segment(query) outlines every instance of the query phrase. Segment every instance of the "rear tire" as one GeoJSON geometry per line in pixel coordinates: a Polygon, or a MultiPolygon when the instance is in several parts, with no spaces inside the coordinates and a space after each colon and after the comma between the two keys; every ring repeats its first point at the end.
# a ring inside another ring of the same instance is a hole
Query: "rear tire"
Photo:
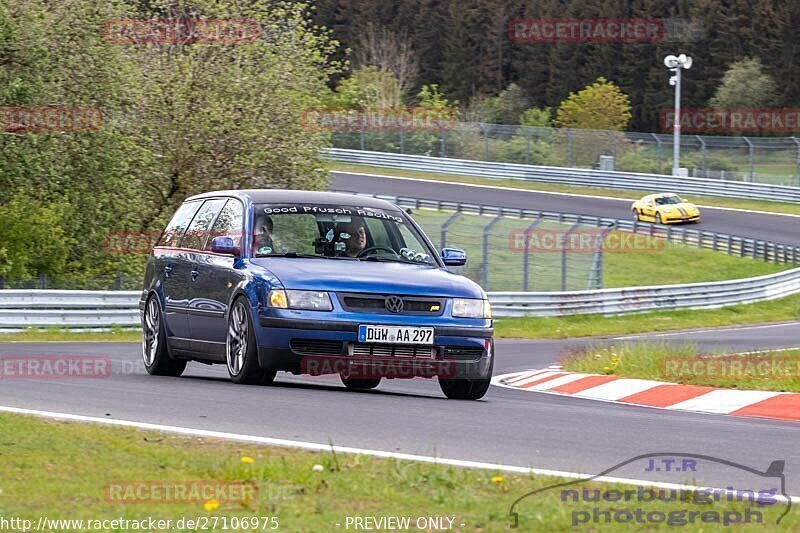
{"type": "Polygon", "coordinates": [[[165,329],[159,302],[157,296],[151,296],[146,303],[142,319],[142,352],[145,369],[151,375],[179,377],[185,369],[187,361],[183,360],[175,360],[171,358],[168,352],[165,329]]]}
{"type": "Polygon", "coordinates": [[[375,388],[381,383],[381,378],[350,378],[340,374],[340,378],[344,386],[349,389],[359,389],[366,390],[375,388]]]}
{"type": "Polygon", "coordinates": [[[443,379],[439,378],[439,384],[442,391],[448,399],[475,400],[482,398],[489,389],[491,383],[491,379],[443,379]]]}
{"type": "Polygon", "coordinates": [[[634,221],[641,221],[640,216],[638,210],[634,209],[632,211],[632,217],[634,221]]]}
{"type": "Polygon", "coordinates": [[[271,384],[276,375],[276,370],[265,370],[260,367],[258,360],[258,352],[252,318],[249,307],[244,298],[240,297],[235,300],[229,313],[226,343],[226,362],[231,382],[238,384],[261,385],[271,384]]]}

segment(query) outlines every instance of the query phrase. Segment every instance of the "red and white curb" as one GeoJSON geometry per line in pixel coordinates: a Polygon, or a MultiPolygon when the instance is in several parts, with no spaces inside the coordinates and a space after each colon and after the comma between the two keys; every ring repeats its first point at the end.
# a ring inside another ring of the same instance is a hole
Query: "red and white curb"
{"type": "Polygon", "coordinates": [[[800,421],[800,394],[766,391],[738,390],[701,386],[676,384],[651,380],[624,378],[614,376],[568,372],[555,365],[545,369],[524,371],[495,376],[491,382],[497,386],[527,391],[544,393],[671,410],[795,421],[800,421]]]}

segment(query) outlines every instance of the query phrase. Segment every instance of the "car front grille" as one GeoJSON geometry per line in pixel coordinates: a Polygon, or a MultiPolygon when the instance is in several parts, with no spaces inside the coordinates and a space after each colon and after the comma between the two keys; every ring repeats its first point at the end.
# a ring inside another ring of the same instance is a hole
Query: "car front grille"
{"type": "Polygon", "coordinates": [[[482,356],[485,349],[481,346],[444,346],[442,349],[442,355],[444,359],[459,360],[479,360],[482,356]]]}
{"type": "Polygon", "coordinates": [[[293,339],[290,345],[292,352],[298,355],[305,356],[336,356],[345,354],[344,347],[345,343],[341,341],[322,340],[314,339],[293,339]]]}
{"type": "Polygon", "coordinates": [[[388,295],[377,294],[349,293],[338,293],[337,295],[344,309],[350,312],[385,314],[414,315],[427,316],[440,316],[444,313],[445,298],[409,296],[399,296],[403,303],[403,310],[399,313],[392,313],[386,309],[385,300],[388,295]]]}
{"type": "Polygon", "coordinates": [[[392,344],[370,344],[354,343],[352,346],[352,355],[358,357],[419,357],[432,358],[436,353],[436,348],[431,346],[392,344]]]}

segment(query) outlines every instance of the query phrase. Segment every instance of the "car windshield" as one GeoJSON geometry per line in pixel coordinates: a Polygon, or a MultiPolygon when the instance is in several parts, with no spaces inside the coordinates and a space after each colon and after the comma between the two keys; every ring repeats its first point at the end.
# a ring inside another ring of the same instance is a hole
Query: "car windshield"
{"type": "Polygon", "coordinates": [[[252,257],[295,257],[374,261],[387,261],[418,264],[437,265],[432,252],[418,231],[401,211],[351,205],[311,204],[257,204],[254,211],[252,257]]]}
{"type": "Polygon", "coordinates": [[[672,195],[668,196],[657,197],[654,202],[658,205],[668,205],[677,204],[681,203],[681,199],[677,196],[672,195]]]}

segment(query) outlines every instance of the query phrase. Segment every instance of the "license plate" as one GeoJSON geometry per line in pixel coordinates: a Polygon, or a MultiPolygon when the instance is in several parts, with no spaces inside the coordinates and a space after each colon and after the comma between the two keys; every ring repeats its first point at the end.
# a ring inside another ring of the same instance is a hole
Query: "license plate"
{"type": "Polygon", "coordinates": [[[360,325],[358,333],[358,341],[362,343],[380,343],[432,345],[434,337],[434,328],[430,327],[385,326],[379,325],[360,325]]]}

